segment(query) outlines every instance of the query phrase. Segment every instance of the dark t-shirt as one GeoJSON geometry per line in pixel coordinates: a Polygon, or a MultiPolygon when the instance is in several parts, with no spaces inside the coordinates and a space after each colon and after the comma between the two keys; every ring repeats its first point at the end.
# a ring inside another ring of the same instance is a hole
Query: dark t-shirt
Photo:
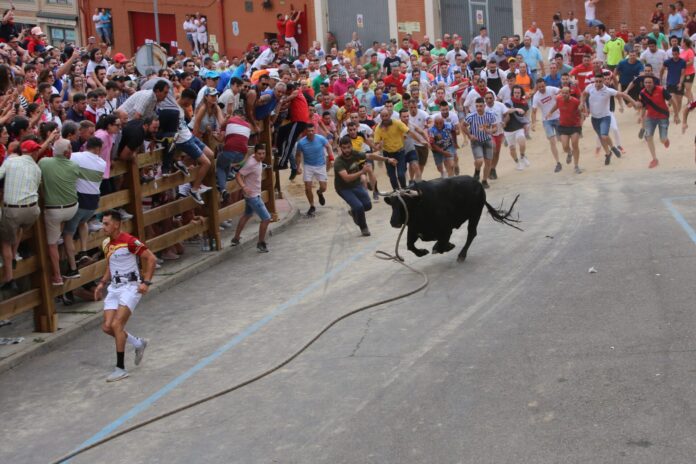
{"type": "Polygon", "coordinates": [[[122,130],[121,139],[119,145],[118,150],[119,154],[125,146],[134,151],[138,150],[144,143],[146,134],[143,125],[143,119],[135,119],[126,123],[122,130]]]}
{"type": "MultiPolygon", "coordinates": [[[[513,132],[524,128],[528,121],[526,117],[515,112],[509,114],[509,119],[507,123],[504,127],[504,131],[509,132],[513,132]]],[[[528,104],[524,103],[513,103],[515,104],[506,103],[505,105],[509,108],[516,108],[523,109],[525,112],[529,110],[528,104]]]]}
{"type": "Polygon", "coordinates": [[[686,69],[686,62],[681,57],[677,60],[670,58],[664,62],[664,67],[667,68],[667,74],[666,81],[667,85],[675,85],[679,84],[681,76],[681,71],[686,69]]]}
{"type": "Polygon", "coordinates": [[[385,69],[387,74],[391,74],[391,66],[395,64],[398,68],[401,62],[401,59],[397,56],[393,57],[387,57],[384,61],[383,66],[385,69]]]}
{"type": "Polygon", "coordinates": [[[74,122],[79,123],[86,119],[84,113],[80,115],[80,114],[76,113],[73,108],[69,108],[66,114],[66,119],[74,122]]]}
{"type": "Polygon", "coordinates": [[[353,174],[359,172],[363,167],[367,157],[363,154],[352,150],[350,157],[346,157],[342,154],[336,157],[334,162],[335,180],[335,188],[337,191],[354,188],[361,185],[360,177],[350,182],[345,182],[339,173],[344,170],[349,174],[353,174]]]}

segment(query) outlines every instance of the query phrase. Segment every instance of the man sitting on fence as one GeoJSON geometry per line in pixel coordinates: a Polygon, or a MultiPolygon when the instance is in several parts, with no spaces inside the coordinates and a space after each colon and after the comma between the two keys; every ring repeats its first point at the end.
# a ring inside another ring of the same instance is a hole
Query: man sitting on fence
{"type": "Polygon", "coordinates": [[[237,174],[236,179],[244,194],[246,206],[244,214],[239,221],[236,230],[235,235],[231,241],[231,246],[236,246],[240,244],[240,236],[243,229],[254,213],[258,215],[261,221],[257,246],[257,250],[262,253],[266,253],[269,251],[265,242],[265,236],[271,217],[261,197],[261,184],[263,168],[262,163],[266,155],[266,148],[264,144],[260,144],[255,147],[254,154],[247,159],[244,165],[237,174]]]}
{"type": "MultiPolygon", "coordinates": [[[[42,146],[30,139],[21,143],[20,147],[22,156],[9,156],[0,167],[0,179],[4,179],[4,189],[2,215],[0,222],[0,239],[2,248],[3,266],[3,281],[2,290],[17,290],[17,286],[13,278],[13,270],[18,247],[22,238],[22,230],[30,228],[36,221],[40,213],[38,202],[38,192],[41,181],[41,171],[36,162],[42,146]]],[[[50,137],[58,137],[57,132],[50,137]]]]}

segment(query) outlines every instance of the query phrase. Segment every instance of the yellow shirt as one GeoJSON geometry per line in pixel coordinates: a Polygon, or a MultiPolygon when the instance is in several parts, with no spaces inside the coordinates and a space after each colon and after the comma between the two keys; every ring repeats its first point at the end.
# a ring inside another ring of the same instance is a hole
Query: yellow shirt
{"type": "Polygon", "coordinates": [[[383,141],[383,149],[385,152],[394,153],[404,149],[404,136],[409,130],[407,126],[402,122],[397,120],[392,120],[392,124],[385,128],[381,123],[376,127],[374,139],[376,143],[383,141]]]}
{"type": "Polygon", "coordinates": [[[364,153],[366,151],[365,148],[365,141],[363,137],[357,134],[356,138],[352,139],[351,140],[352,147],[354,151],[356,151],[360,153],[364,153]]]}
{"type": "Polygon", "coordinates": [[[350,51],[346,49],[346,50],[343,51],[343,57],[345,58],[349,58],[351,62],[352,65],[355,66],[357,62],[357,56],[356,51],[355,49],[351,49],[350,51]]]}

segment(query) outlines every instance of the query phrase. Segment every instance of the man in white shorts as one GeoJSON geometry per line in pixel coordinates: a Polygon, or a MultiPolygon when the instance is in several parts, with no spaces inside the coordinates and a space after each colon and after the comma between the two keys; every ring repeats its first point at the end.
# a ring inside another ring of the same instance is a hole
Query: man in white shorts
{"type": "Polygon", "coordinates": [[[310,125],[305,129],[306,136],[299,140],[297,144],[296,154],[298,170],[298,174],[303,174],[303,178],[305,185],[305,191],[310,207],[306,215],[310,217],[315,215],[316,209],[314,204],[313,189],[313,180],[316,179],[319,183],[319,188],[317,194],[320,205],[325,205],[325,198],[323,194],[327,188],[327,182],[326,159],[331,156],[331,143],[324,137],[315,133],[314,125],[310,125]]]}
{"type": "Polygon", "coordinates": [[[149,341],[134,336],[126,332],[125,328],[129,318],[135,309],[142,296],[148,292],[156,263],[156,257],[143,243],[131,235],[121,231],[121,214],[117,211],[112,210],[105,213],[102,218],[103,230],[108,236],[102,244],[107,264],[105,272],[94,292],[95,299],[100,299],[104,287],[108,285],[108,292],[104,302],[104,318],[102,330],[115,339],[117,358],[116,369],[107,377],[106,382],[114,382],[128,377],[124,362],[124,356],[126,341],[135,347],[135,366],[139,365],[149,341]],[[138,266],[138,256],[143,264],[143,271],[141,275],[138,266]]]}
{"type": "Polygon", "coordinates": [[[562,170],[562,165],[559,160],[557,141],[560,113],[559,111],[551,112],[556,103],[556,97],[559,93],[559,88],[547,85],[543,78],[538,78],[536,84],[536,91],[532,99],[532,131],[536,131],[536,121],[537,109],[541,111],[543,126],[545,133],[549,143],[552,155],[556,163],[554,171],[556,174],[562,170]]]}
{"type": "Polygon", "coordinates": [[[495,129],[491,134],[493,142],[493,156],[489,178],[493,180],[498,179],[497,174],[496,167],[498,163],[501,149],[503,144],[504,134],[502,129],[503,125],[503,121],[508,109],[504,104],[496,100],[495,92],[490,92],[485,95],[484,100],[486,104],[485,110],[495,116],[495,129]]]}

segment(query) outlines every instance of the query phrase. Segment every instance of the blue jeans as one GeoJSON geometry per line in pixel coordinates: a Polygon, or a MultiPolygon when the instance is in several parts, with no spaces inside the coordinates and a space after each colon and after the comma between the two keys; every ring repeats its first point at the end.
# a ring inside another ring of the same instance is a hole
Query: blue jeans
{"type": "Polygon", "coordinates": [[[645,137],[649,138],[653,137],[655,132],[656,128],[659,128],[659,135],[661,142],[667,139],[669,123],[669,118],[654,119],[656,118],[645,117],[645,137]]]}
{"type": "Polygon", "coordinates": [[[271,218],[271,216],[262,200],[260,196],[257,196],[249,198],[245,198],[245,209],[244,216],[250,216],[256,213],[261,221],[269,221],[271,218]]]}
{"type": "Polygon", "coordinates": [[[601,118],[597,118],[591,117],[591,122],[594,129],[598,136],[608,136],[610,128],[611,122],[611,116],[606,116],[601,118]]]}
{"type": "Polygon", "coordinates": [[[406,163],[404,150],[399,150],[401,151],[391,153],[386,151],[383,152],[383,155],[388,158],[392,158],[397,160],[397,165],[393,166],[389,163],[385,163],[390,182],[393,189],[394,190],[407,187],[405,173],[406,175],[406,163]]]}
{"type": "Polygon", "coordinates": [[[224,191],[226,189],[227,177],[231,165],[240,163],[244,158],[244,153],[225,151],[219,152],[216,162],[216,172],[217,186],[220,192],[224,191]]]}
{"type": "Polygon", "coordinates": [[[367,190],[361,185],[354,187],[345,189],[337,190],[337,193],[347,202],[351,209],[354,220],[358,226],[362,229],[367,227],[365,212],[372,209],[372,204],[367,190]]]}

